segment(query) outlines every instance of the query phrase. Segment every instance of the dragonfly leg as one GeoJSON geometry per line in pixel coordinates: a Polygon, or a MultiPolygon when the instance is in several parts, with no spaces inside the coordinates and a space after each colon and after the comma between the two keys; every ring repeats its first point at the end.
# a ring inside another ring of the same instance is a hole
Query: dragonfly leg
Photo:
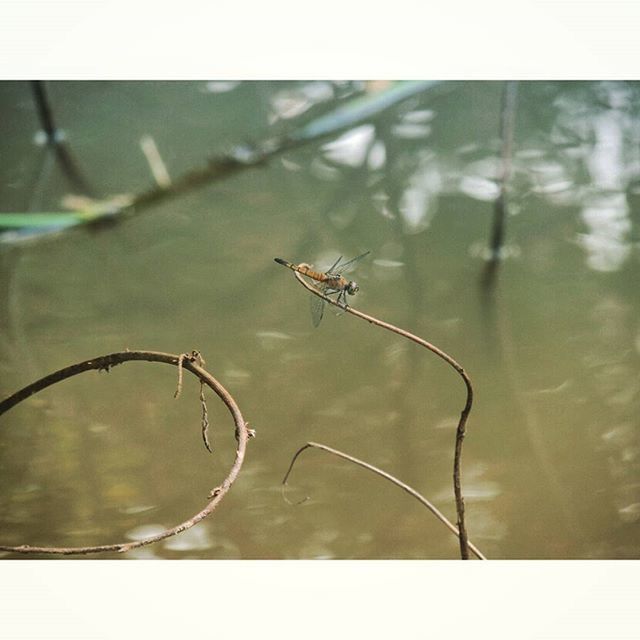
{"type": "MultiPolygon", "coordinates": [[[[323,291],[324,296],[328,298],[332,296],[337,294],[336,302],[339,306],[343,313],[347,305],[346,300],[346,290],[335,289],[333,290],[327,290],[323,291]]],[[[337,315],[342,315],[342,313],[338,311],[337,315]]]]}
{"type": "Polygon", "coordinates": [[[342,310],[342,313],[338,312],[337,315],[341,315],[345,312],[348,305],[347,306],[346,296],[346,292],[345,290],[341,290],[336,301],[342,310]]]}
{"type": "Polygon", "coordinates": [[[340,299],[343,293],[343,291],[336,289],[338,290],[334,290],[326,291],[325,294],[327,297],[332,296],[337,294],[336,302],[340,305],[340,299]]]}

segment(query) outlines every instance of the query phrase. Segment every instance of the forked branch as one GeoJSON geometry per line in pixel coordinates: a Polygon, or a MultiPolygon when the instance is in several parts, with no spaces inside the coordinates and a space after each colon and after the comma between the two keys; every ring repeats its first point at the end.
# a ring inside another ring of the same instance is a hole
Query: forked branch
{"type": "MultiPolygon", "coordinates": [[[[322,444],[313,442],[309,442],[297,450],[293,457],[289,467],[282,482],[283,487],[287,485],[288,479],[293,469],[295,463],[302,452],[309,448],[316,448],[322,450],[360,466],[390,481],[415,498],[427,508],[432,513],[451,531],[459,538],[460,536],[459,531],[428,499],[411,487],[390,474],[372,465],[350,455],[322,444]]],[[[468,541],[468,546],[478,559],[486,560],[486,558],[478,548],[470,541],[468,541]]]]}
{"type": "Polygon", "coordinates": [[[239,474],[245,455],[248,438],[254,434],[249,430],[235,401],[229,393],[210,373],[200,366],[197,352],[179,355],[147,351],[125,351],[102,356],[75,364],[50,374],[25,387],[0,403],[0,415],[34,394],[60,381],[90,370],[108,370],[112,367],[128,361],[143,361],[164,363],[179,367],[181,388],[181,372],[183,368],[195,375],[201,383],[211,388],[227,407],[234,421],[237,445],[234,463],[224,481],[209,493],[210,501],[203,509],[187,520],[155,535],[138,541],[82,547],[38,547],[26,545],[16,546],[0,545],[0,550],[28,554],[57,554],[66,555],[105,552],[124,552],[153,543],[177,534],[190,528],[211,514],[221,501],[239,474]]]}
{"type": "MultiPolygon", "coordinates": [[[[316,296],[323,298],[326,302],[370,323],[388,330],[412,341],[424,347],[435,354],[454,368],[463,380],[466,390],[466,400],[457,425],[454,456],[453,481],[456,506],[461,558],[469,559],[469,549],[468,538],[465,525],[465,515],[464,500],[461,487],[461,458],[463,441],[465,436],[467,419],[472,407],[473,399],[473,390],[471,380],[462,366],[448,354],[429,342],[407,331],[357,310],[350,306],[341,304],[322,293],[306,281],[300,273],[293,272],[299,283],[316,296]]],[[[302,264],[298,266],[310,266],[302,264]]]]}

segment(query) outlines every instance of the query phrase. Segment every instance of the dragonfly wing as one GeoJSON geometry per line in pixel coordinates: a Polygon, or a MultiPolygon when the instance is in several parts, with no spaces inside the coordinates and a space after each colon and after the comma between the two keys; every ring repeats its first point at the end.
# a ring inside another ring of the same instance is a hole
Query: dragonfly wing
{"type": "Polygon", "coordinates": [[[318,327],[322,319],[324,311],[325,304],[325,300],[314,294],[309,294],[311,295],[310,302],[310,309],[313,323],[314,327],[318,327]]]}
{"type": "Polygon", "coordinates": [[[341,261],[343,256],[340,256],[334,263],[327,271],[326,273],[332,273],[337,266],[340,262],[341,261]]]}
{"type": "Polygon", "coordinates": [[[334,267],[335,271],[331,272],[337,275],[341,275],[346,272],[351,270],[355,265],[355,264],[368,255],[369,255],[370,251],[368,251],[336,267],[334,267]]]}

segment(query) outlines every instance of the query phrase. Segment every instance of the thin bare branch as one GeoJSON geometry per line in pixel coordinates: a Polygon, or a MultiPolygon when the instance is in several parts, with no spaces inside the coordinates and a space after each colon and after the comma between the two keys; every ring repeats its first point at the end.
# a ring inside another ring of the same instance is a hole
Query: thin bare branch
{"type": "Polygon", "coordinates": [[[177,364],[178,374],[178,378],[176,390],[174,394],[174,398],[178,399],[181,393],[183,384],[183,363],[184,359],[188,354],[183,353],[179,355],[177,364]]]}
{"type": "Polygon", "coordinates": [[[212,513],[228,491],[238,475],[244,460],[248,438],[253,436],[253,432],[249,430],[235,401],[226,389],[207,371],[200,366],[199,354],[195,352],[188,356],[148,351],[125,351],[102,356],[72,365],[50,374],[21,389],[0,403],[0,415],[36,393],[56,383],[89,370],[108,370],[112,367],[130,361],[142,361],[163,363],[182,367],[193,374],[216,393],[231,413],[235,426],[235,435],[237,443],[235,459],[228,474],[221,484],[211,491],[207,506],[187,520],[173,527],[148,538],[139,541],[81,547],[39,547],[27,545],[15,546],[0,545],[0,550],[28,554],[57,554],[61,555],[84,554],[113,551],[124,552],[154,543],[189,529],[212,513]]]}
{"type": "MultiPolygon", "coordinates": [[[[448,354],[434,345],[423,339],[390,323],[385,322],[355,309],[348,305],[341,304],[322,293],[306,281],[302,275],[294,271],[294,275],[300,284],[315,295],[323,298],[326,302],[370,323],[388,330],[412,341],[424,347],[435,354],[455,369],[462,379],[466,388],[466,401],[457,424],[454,458],[453,479],[457,516],[457,525],[459,533],[461,559],[469,559],[468,538],[465,525],[464,500],[461,488],[461,458],[463,441],[466,431],[466,425],[473,401],[473,390],[471,380],[462,366],[448,354]]],[[[298,266],[311,266],[302,264],[298,266]]]]}
{"type": "MultiPolygon", "coordinates": [[[[447,519],[428,499],[411,487],[390,474],[372,465],[350,455],[338,450],[322,444],[313,442],[309,442],[295,452],[288,469],[282,482],[283,490],[286,485],[297,459],[303,451],[309,448],[316,448],[322,450],[360,466],[390,481],[415,498],[427,508],[432,513],[452,532],[459,538],[460,536],[458,528],[447,519]]],[[[470,541],[468,541],[468,546],[478,559],[486,560],[486,558],[478,548],[470,541]]],[[[307,501],[308,497],[302,501],[307,501]]]]}
{"type": "Polygon", "coordinates": [[[209,423],[208,416],[208,411],[205,397],[204,392],[204,384],[205,383],[201,382],[200,389],[200,400],[202,412],[201,425],[201,433],[205,447],[212,454],[212,449],[209,441],[208,434],[209,423]]]}
{"type": "MultiPolygon", "coordinates": [[[[182,365],[185,358],[191,359],[191,361],[195,361],[201,368],[206,362],[198,350],[193,350],[190,354],[186,353],[180,354],[177,365],[178,369],[178,378],[177,387],[173,397],[177,399],[181,393],[183,384],[182,365]]],[[[212,454],[212,449],[209,441],[208,434],[209,423],[208,416],[208,411],[204,391],[204,384],[201,380],[200,386],[199,401],[200,399],[202,413],[201,424],[201,432],[204,444],[207,450],[212,454]]]]}

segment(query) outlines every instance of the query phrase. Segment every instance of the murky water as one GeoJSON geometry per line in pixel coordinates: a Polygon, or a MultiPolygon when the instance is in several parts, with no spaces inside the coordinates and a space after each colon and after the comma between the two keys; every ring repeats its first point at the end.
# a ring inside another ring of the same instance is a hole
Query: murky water
{"type": "MultiPolygon", "coordinates": [[[[304,453],[290,479],[289,502],[310,498],[296,507],[282,499],[280,483],[295,450],[309,440],[335,447],[385,469],[419,490],[455,521],[451,476],[455,425],[466,396],[460,377],[432,354],[351,316],[328,313],[317,330],[312,327],[307,296],[289,272],[273,262],[275,256],[327,266],[338,256],[372,252],[353,273],[362,289],[352,301],[355,307],[416,333],[449,352],[471,373],[476,395],[462,457],[469,537],[491,558],[623,558],[640,556],[640,317],[638,241],[640,202],[640,85],[616,83],[520,83],[517,92],[503,264],[488,285],[485,257],[500,180],[502,83],[459,83],[427,90],[350,129],[277,156],[264,165],[150,207],[124,223],[94,232],[74,231],[45,242],[0,247],[0,397],[43,375],[74,362],[127,348],[179,352],[200,349],[211,372],[232,392],[255,431],[240,478],[215,513],[189,532],[123,557],[213,558],[456,558],[458,541],[420,505],[381,478],[317,450],[304,453]]],[[[85,545],[137,539],[184,520],[205,506],[209,490],[224,478],[234,456],[233,426],[226,411],[212,395],[208,402],[213,456],[202,447],[198,382],[187,376],[181,398],[174,400],[177,370],[163,365],[128,363],[105,373],[91,372],[52,387],[0,417],[0,544],[85,545]]],[[[151,134],[172,177],[243,142],[264,139],[309,121],[373,87],[359,83],[61,83],[48,85],[54,111],[76,163],[93,193],[101,197],[142,191],[153,182],[139,139],[151,134]]],[[[29,86],[24,83],[0,84],[0,211],[59,211],[61,198],[75,190],[52,157],[33,142],[38,126],[29,86]]]]}

